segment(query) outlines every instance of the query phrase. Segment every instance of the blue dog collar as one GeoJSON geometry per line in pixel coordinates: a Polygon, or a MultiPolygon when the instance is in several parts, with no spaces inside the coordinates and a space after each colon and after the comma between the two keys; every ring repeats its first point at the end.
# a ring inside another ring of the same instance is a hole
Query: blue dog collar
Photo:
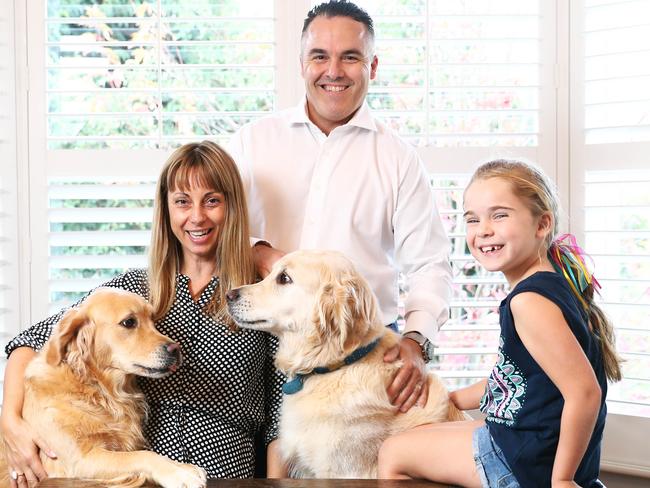
{"type": "Polygon", "coordinates": [[[312,372],[304,374],[299,373],[292,379],[284,383],[282,390],[284,394],[291,395],[296,393],[303,389],[305,379],[314,374],[325,374],[329,372],[334,371],[345,365],[349,365],[361,359],[371,352],[376,347],[380,340],[380,338],[378,338],[366,345],[358,348],[349,355],[343,359],[342,363],[335,367],[317,367],[312,370],[312,372]]]}

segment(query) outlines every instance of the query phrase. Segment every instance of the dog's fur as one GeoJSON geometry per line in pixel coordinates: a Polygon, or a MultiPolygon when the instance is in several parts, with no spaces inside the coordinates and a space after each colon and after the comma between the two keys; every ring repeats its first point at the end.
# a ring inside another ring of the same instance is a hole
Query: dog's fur
{"type": "MultiPolygon", "coordinates": [[[[151,306],[138,295],[114,288],[100,288],[93,292],[81,305],[66,312],[43,349],[29,364],[26,371],[23,417],[59,457],[52,459],[41,453],[41,459],[49,477],[66,477],[100,479],[104,485],[139,486],[148,481],[153,481],[165,487],[205,487],[206,475],[202,469],[188,464],[182,464],[147,450],[142,428],[143,416],[147,413],[144,398],[135,385],[135,375],[162,377],[176,370],[181,360],[179,346],[157,331],[153,323],[151,306]]],[[[9,487],[4,453],[0,453],[0,485],[9,487]]]]}
{"type": "Polygon", "coordinates": [[[386,363],[383,359],[385,352],[399,341],[399,336],[385,327],[378,316],[375,298],[367,283],[355,270],[351,262],[339,253],[324,251],[297,251],[285,256],[275,264],[269,276],[259,283],[231,290],[227,295],[231,315],[240,326],[270,332],[280,337],[276,365],[291,378],[298,374],[308,374],[318,367],[336,368],[353,351],[379,338],[376,348],[360,360],[325,374],[312,374],[305,379],[303,389],[294,394],[284,396],[281,415],[279,440],[281,456],[288,464],[292,476],[324,478],[371,478],[377,476],[377,454],[382,441],[390,435],[427,423],[465,419],[464,415],[448,400],[448,393],[439,379],[433,374],[428,375],[429,395],[427,404],[423,407],[414,406],[406,413],[400,413],[390,404],[386,390],[401,363],[386,363]]]}

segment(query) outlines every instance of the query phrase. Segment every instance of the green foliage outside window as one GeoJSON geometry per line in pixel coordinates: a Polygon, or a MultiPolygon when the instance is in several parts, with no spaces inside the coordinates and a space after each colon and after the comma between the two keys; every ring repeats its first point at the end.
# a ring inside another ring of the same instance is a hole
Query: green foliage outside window
{"type": "Polygon", "coordinates": [[[222,142],[241,125],[274,109],[274,56],[272,11],[267,6],[273,2],[241,2],[233,0],[210,2],[163,1],[158,13],[158,2],[132,1],[60,1],[48,2],[48,40],[51,44],[47,47],[48,121],[49,148],[54,149],[168,148],[197,137],[213,137],[222,142]]]}

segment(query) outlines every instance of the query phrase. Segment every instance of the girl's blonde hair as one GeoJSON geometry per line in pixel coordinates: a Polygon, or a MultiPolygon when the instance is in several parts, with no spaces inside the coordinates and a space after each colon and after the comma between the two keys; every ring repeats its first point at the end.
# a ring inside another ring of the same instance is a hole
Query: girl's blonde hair
{"type": "Polygon", "coordinates": [[[537,218],[548,213],[552,217],[553,225],[552,231],[547,234],[544,243],[549,259],[557,271],[565,277],[574,293],[587,313],[590,329],[599,341],[604,362],[605,373],[610,381],[619,381],[622,377],[620,359],[614,348],[615,340],[613,326],[608,318],[594,300],[594,292],[600,287],[592,274],[586,269],[581,250],[573,240],[567,244],[565,235],[557,239],[559,215],[559,200],[555,186],[543,172],[534,166],[521,161],[500,159],[482,164],[474,173],[468,186],[475,181],[493,178],[501,178],[509,183],[515,195],[527,204],[532,214],[537,218]]]}
{"type": "Polygon", "coordinates": [[[216,143],[209,141],[184,145],[174,151],[165,164],[158,179],[155,196],[149,259],[149,275],[150,297],[156,320],[160,319],[169,311],[175,298],[176,278],[181,269],[183,253],[181,244],[174,235],[170,223],[168,192],[179,189],[186,192],[191,186],[199,185],[223,193],[226,207],[224,222],[221,229],[215,257],[216,268],[219,275],[219,287],[206,308],[207,313],[232,327],[233,323],[227,312],[225,294],[229,289],[254,282],[255,273],[249,237],[248,214],[243,186],[238,170],[232,158],[216,143]]]}

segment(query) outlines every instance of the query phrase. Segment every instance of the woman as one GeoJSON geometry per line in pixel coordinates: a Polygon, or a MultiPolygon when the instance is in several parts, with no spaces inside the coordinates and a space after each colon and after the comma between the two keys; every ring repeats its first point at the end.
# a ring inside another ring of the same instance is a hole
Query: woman
{"type": "MultiPolygon", "coordinates": [[[[175,460],[202,466],[210,477],[251,477],[254,471],[254,438],[261,432],[267,444],[275,438],[283,378],[272,365],[276,342],[267,334],[249,330],[236,330],[226,312],[225,293],[231,288],[254,281],[255,272],[250,249],[246,203],[240,176],[231,157],[214,142],[185,144],[174,152],[163,167],[156,190],[148,269],[130,270],[101,286],[118,287],[141,295],[152,303],[158,329],[181,344],[184,360],[178,371],[164,379],[139,378],[139,382],[150,407],[145,432],[153,450],[175,460]]],[[[5,349],[9,357],[5,374],[4,403],[0,419],[9,469],[21,474],[12,485],[23,486],[47,476],[38,457],[38,449],[55,456],[41,440],[35,438],[21,417],[24,371],[27,363],[45,343],[63,311],[32,326],[11,341],[5,349]]],[[[272,445],[268,449],[270,474],[277,466],[272,445]]]]}

